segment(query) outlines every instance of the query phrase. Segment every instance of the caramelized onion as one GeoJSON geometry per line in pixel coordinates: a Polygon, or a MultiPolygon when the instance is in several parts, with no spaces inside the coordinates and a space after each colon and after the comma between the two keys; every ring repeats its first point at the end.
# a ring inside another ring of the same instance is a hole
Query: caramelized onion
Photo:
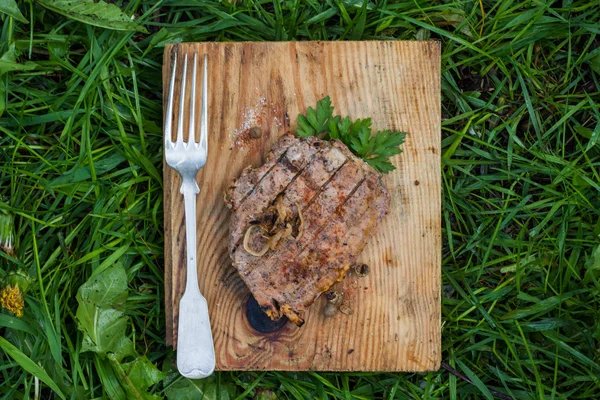
{"type": "Polygon", "coordinates": [[[260,257],[264,255],[269,249],[269,242],[265,243],[262,249],[258,251],[251,249],[249,245],[250,237],[253,231],[257,229],[264,229],[259,225],[251,225],[247,230],[244,236],[243,245],[244,249],[251,255],[256,257],[260,257]]]}
{"type": "Polygon", "coordinates": [[[269,240],[269,247],[273,250],[277,247],[282,240],[287,238],[292,237],[292,229],[291,224],[287,223],[285,229],[281,229],[274,234],[269,240]]]}

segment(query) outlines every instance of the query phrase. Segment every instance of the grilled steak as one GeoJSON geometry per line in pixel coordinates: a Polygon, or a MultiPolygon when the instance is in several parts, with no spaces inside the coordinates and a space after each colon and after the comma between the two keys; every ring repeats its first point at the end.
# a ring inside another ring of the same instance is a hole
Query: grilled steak
{"type": "Polygon", "coordinates": [[[379,223],[389,210],[390,197],[379,173],[357,157],[340,141],[323,141],[313,137],[302,139],[286,134],[274,146],[263,165],[257,168],[246,168],[238,179],[233,182],[226,193],[226,203],[233,213],[231,220],[229,250],[233,264],[259,304],[272,319],[277,319],[284,315],[297,325],[303,324],[302,314],[317,298],[337,281],[341,280],[376,230],[379,223]]]}

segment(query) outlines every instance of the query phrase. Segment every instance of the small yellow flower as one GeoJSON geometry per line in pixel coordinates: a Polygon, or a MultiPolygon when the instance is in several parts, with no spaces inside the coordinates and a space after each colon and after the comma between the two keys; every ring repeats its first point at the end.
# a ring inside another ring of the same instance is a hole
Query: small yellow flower
{"type": "Polygon", "coordinates": [[[6,309],[14,314],[20,318],[23,316],[24,301],[24,297],[22,292],[18,286],[8,285],[1,289],[0,290],[0,306],[6,309]]]}

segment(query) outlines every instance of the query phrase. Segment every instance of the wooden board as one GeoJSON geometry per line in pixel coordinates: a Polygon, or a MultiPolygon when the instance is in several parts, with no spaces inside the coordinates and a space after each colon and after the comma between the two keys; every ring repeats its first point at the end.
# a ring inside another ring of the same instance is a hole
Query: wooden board
{"type": "MultiPolygon", "coordinates": [[[[439,369],[441,355],[440,264],[441,241],[440,114],[440,47],[438,42],[371,42],[202,43],[166,46],[164,59],[163,80],[166,94],[173,54],[176,50],[182,63],[182,54],[209,54],[209,160],[197,177],[201,191],[197,200],[198,227],[197,232],[200,289],[208,301],[219,370],[425,371],[439,369]],[[326,95],[330,95],[337,113],[355,118],[372,117],[375,129],[392,128],[408,132],[403,154],[392,158],[398,169],[384,178],[392,196],[392,210],[361,256],[361,260],[370,266],[370,274],[362,279],[350,274],[339,289],[345,291],[351,315],[338,314],[326,319],[321,312],[326,300],[320,298],[306,315],[306,323],[301,329],[289,324],[274,334],[259,334],[250,327],[245,316],[245,307],[249,292],[231,265],[227,252],[229,212],[223,201],[223,193],[227,186],[248,165],[258,166],[278,136],[295,129],[297,115],[326,95]],[[263,138],[251,140],[243,130],[258,124],[263,128],[263,138]]],[[[185,271],[185,232],[182,196],[179,192],[180,178],[173,170],[164,166],[165,210],[165,275],[167,343],[176,345],[178,303],[184,287],[185,271]]]]}

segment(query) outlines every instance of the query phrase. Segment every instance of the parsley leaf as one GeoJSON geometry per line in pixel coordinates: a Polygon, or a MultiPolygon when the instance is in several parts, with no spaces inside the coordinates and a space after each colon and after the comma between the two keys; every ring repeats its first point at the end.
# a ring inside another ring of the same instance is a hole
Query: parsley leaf
{"type": "Polygon", "coordinates": [[[333,106],[331,106],[331,101],[329,97],[326,97],[317,103],[316,110],[311,107],[308,108],[306,115],[298,115],[298,126],[297,133],[299,137],[317,136],[329,130],[328,126],[333,117],[333,106]]]}
{"type": "Polygon", "coordinates": [[[348,117],[334,116],[330,99],[328,95],[317,103],[316,110],[311,107],[308,108],[306,115],[299,114],[297,133],[299,137],[318,136],[325,140],[341,140],[356,155],[361,158],[380,173],[388,173],[395,169],[389,158],[402,152],[399,147],[404,143],[406,132],[393,131],[389,130],[377,131],[373,136],[371,126],[372,122],[370,118],[353,120],[348,117]]]}

